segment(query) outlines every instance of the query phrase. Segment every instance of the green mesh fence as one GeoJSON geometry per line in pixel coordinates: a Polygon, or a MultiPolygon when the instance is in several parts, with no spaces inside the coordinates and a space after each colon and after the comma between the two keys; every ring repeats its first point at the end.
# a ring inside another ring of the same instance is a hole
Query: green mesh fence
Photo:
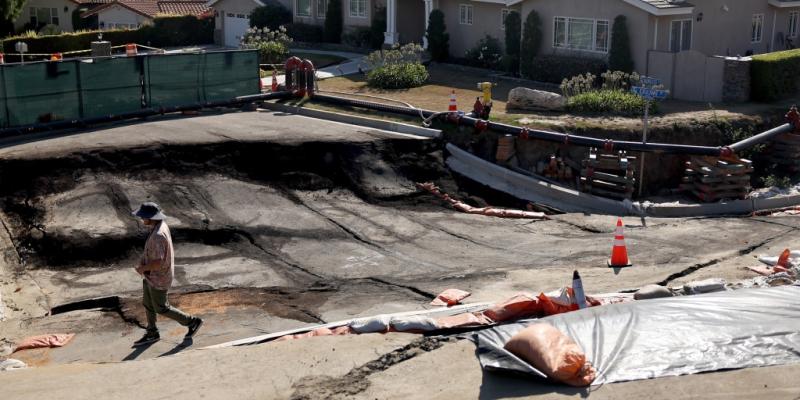
{"type": "Polygon", "coordinates": [[[10,65],[4,66],[4,82],[6,106],[8,116],[7,125],[13,126],[43,123],[60,120],[79,119],[81,115],[80,108],[80,98],[78,87],[77,61],[67,61],[63,62],[43,62],[20,65],[10,65]]]}
{"type": "Polygon", "coordinates": [[[142,109],[190,105],[229,100],[239,96],[257,94],[259,76],[257,51],[232,51],[211,53],[164,55],[148,55],[133,57],[99,58],[92,60],[76,60],[3,65],[0,70],[0,127],[10,127],[62,120],[73,120],[121,114],[142,109]]]}
{"type": "Polygon", "coordinates": [[[83,118],[89,118],[120,114],[135,111],[142,108],[143,89],[141,79],[144,61],[140,56],[135,58],[100,58],[87,62],[80,62],[80,86],[83,108],[83,118]]]}
{"type": "Polygon", "coordinates": [[[259,94],[259,82],[258,53],[254,51],[240,51],[238,52],[210,53],[205,54],[204,67],[202,71],[202,86],[204,90],[204,100],[209,102],[229,100],[237,96],[259,94]]]}

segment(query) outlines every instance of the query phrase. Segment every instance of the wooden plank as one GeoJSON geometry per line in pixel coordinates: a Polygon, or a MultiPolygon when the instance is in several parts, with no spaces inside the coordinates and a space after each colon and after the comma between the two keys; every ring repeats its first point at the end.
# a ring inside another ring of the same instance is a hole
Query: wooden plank
{"type": "Polygon", "coordinates": [[[612,174],[602,172],[594,171],[592,176],[588,176],[588,171],[584,168],[581,172],[581,176],[588,178],[592,178],[597,179],[619,183],[628,184],[628,183],[632,184],[636,181],[628,178],[612,174]]]}

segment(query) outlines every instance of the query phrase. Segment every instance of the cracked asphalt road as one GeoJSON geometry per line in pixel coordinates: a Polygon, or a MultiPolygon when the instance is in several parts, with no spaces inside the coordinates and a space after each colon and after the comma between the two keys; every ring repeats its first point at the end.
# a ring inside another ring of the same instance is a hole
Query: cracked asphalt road
{"type": "MultiPolygon", "coordinates": [[[[391,398],[573,396],[587,394],[482,374],[470,343],[423,339],[415,335],[397,334],[312,339],[219,350],[186,351],[182,328],[168,320],[161,323],[164,340],[138,353],[128,347],[141,333],[140,281],[131,268],[143,243],[143,231],[128,214],[142,201],[156,201],[167,211],[176,247],[176,280],[171,302],[207,319],[192,348],[299,327],[361,316],[424,309],[436,293],[453,286],[473,292],[470,302],[497,301],[521,291],[548,291],[570,284],[572,269],[579,269],[588,293],[612,292],[657,283],[678,286],[692,280],[718,276],[731,281],[752,277],[745,267],[757,264],[755,256],[798,247],[796,217],[652,219],[625,218],[626,240],[633,267],[616,274],[604,265],[612,244],[615,216],[559,214],[546,221],[512,220],[462,214],[414,188],[414,181],[434,181],[453,195],[469,197],[442,166],[441,146],[433,141],[393,137],[390,133],[277,113],[250,112],[163,119],[0,148],[0,252],[0,285],[6,320],[0,323],[0,337],[12,341],[28,335],[58,331],[78,332],[75,340],[65,348],[29,351],[15,355],[38,368],[0,375],[0,386],[14,398],[131,398],[149,394],[182,398],[201,392],[211,398],[391,398]],[[117,298],[104,307],[77,307],[83,299],[117,298]],[[172,384],[141,385],[167,373],[172,384]],[[52,307],[76,304],[70,312],[47,315],[52,307]]],[[[758,395],[800,394],[796,383],[765,375],[767,368],[606,386],[592,392],[592,397],[636,398],[652,390],[664,390],[667,381],[707,394],[702,385],[739,385],[742,380],[770,382],[758,395]]],[[[780,374],[796,374],[797,366],[775,367],[780,374]]],[[[724,390],[731,398],[755,392],[724,390]]]]}

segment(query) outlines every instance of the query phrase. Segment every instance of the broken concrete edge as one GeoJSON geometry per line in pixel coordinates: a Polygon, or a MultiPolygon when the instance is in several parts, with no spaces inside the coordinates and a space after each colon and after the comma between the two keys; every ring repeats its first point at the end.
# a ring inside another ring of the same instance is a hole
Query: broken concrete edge
{"type": "MultiPolygon", "coordinates": [[[[201,348],[200,350],[223,348],[237,346],[259,344],[287,335],[308,332],[320,328],[332,328],[347,325],[358,319],[370,317],[361,317],[351,319],[304,327],[252,337],[237,340],[201,348]]],[[[484,302],[486,303],[473,303],[448,307],[443,307],[427,310],[419,310],[389,314],[385,314],[390,317],[417,316],[421,315],[428,316],[446,316],[478,311],[483,311],[494,303],[484,302]]]]}
{"type": "Polygon", "coordinates": [[[454,171],[481,184],[522,199],[555,207],[565,212],[590,212],[622,216],[627,215],[669,218],[735,215],[748,215],[757,211],[781,208],[800,205],[800,195],[779,196],[765,199],[755,198],[714,203],[680,204],[669,203],[657,204],[612,200],[560,186],[522,174],[482,159],[449,143],[445,146],[450,155],[445,162],[454,171]]]}
{"type": "Polygon", "coordinates": [[[323,119],[331,121],[383,130],[400,134],[411,135],[417,137],[431,138],[435,139],[441,137],[441,131],[397,122],[376,119],[334,112],[287,105],[271,102],[262,102],[261,107],[274,111],[296,114],[314,118],[323,119]]]}

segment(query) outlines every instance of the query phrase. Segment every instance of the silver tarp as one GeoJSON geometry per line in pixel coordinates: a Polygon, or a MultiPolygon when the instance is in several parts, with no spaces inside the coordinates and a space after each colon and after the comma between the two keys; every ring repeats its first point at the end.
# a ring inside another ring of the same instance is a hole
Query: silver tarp
{"type": "Polygon", "coordinates": [[[525,362],[503,349],[504,344],[518,331],[530,324],[544,320],[571,337],[583,350],[598,372],[594,385],[617,382],[729,369],[776,365],[800,362],[800,286],[784,286],[764,289],[745,289],[707,294],[649,300],[595,307],[536,320],[525,320],[480,331],[473,336],[478,348],[479,361],[484,369],[512,371],[543,378],[543,374],[525,362]]]}

